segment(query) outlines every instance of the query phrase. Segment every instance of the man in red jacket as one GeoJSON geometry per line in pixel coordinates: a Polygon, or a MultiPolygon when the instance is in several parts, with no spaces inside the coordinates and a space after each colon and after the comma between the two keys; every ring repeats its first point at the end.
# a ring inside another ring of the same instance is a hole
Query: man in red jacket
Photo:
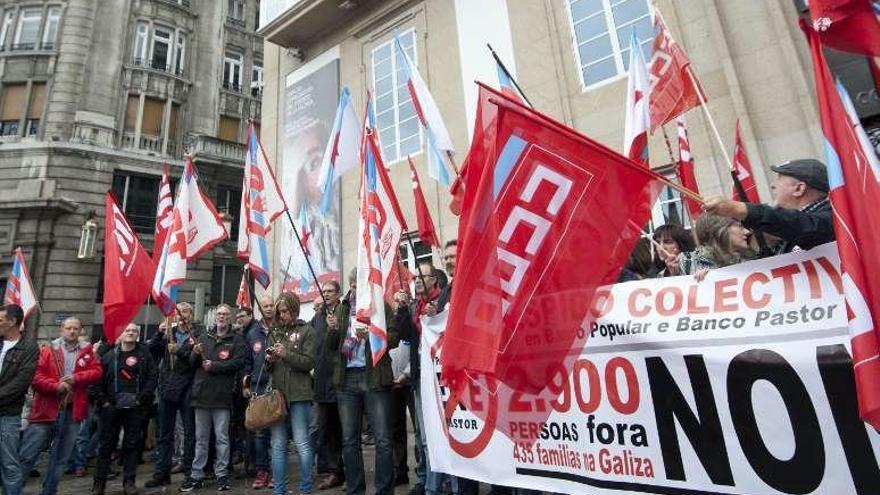
{"type": "Polygon", "coordinates": [[[23,473],[30,473],[40,452],[51,444],[49,464],[47,473],[43,480],[41,495],[55,495],[62,471],[72,451],[80,422],[86,419],[88,407],[87,386],[99,381],[102,375],[102,367],[90,344],[79,342],[83,324],[77,317],[66,318],[60,328],[60,337],[41,349],[36,372],[32,386],[34,397],[29,419],[29,426],[24,432],[21,447],[23,473]]]}

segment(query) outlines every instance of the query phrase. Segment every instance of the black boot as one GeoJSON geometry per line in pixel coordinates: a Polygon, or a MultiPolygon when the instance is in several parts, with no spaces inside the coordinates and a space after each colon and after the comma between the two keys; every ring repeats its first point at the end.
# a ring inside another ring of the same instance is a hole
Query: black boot
{"type": "Polygon", "coordinates": [[[155,488],[170,484],[171,482],[170,474],[165,474],[155,473],[152,478],[145,483],[144,488],[155,488]]]}
{"type": "Polygon", "coordinates": [[[137,495],[138,491],[134,479],[126,479],[123,484],[123,495],[137,495]]]}
{"type": "Polygon", "coordinates": [[[92,488],[91,495],[105,495],[105,484],[106,483],[102,482],[95,481],[92,488]]]}

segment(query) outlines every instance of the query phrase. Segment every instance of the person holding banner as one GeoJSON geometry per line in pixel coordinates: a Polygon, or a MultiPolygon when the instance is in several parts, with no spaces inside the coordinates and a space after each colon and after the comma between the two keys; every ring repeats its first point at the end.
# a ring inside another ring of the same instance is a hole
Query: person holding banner
{"type": "MultiPolygon", "coordinates": [[[[343,438],[342,445],[347,495],[363,495],[366,491],[361,439],[362,419],[365,410],[375,437],[376,452],[375,459],[375,484],[377,495],[387,495],[393,493],[393,460],[390,419],[390,406],[393,377],[390,355],[386,352],[374,366],[366,327],[357,322],[354,316],[357,285],[357,273],[354,269],[349,276],[349,292],[328,318],[327,349],[334,349],[336,361],[333,378],[333,383],[337,396],[343,438]]],[[[387,326],[388,349],[396,347],[399,342],[397,331],[392,324],[387,326]]],[[[386,315],[393,314],[391,308],[386,306],[386,315]]]]}
{"type": "Polygon", "coordinates": [[[754,204],[741,202],[722,197],[709,198],[706,202],[704,208],[706,212],[738,220],[747,228],[761,231],[783,239],[776,250],[777,254],[792,252],[795,248],[810,249],[835,239],[832,221],[832,211],[828,196],[829,186],[826,166],[816,159],[800,159],[786,162],[770,168],[777,174],[771,186],[771,192],[776,203],[776,207],[760,204],[754,204]]]}
{"type": "Polygon", "coordinates": [[[672,269],[684,274],[694,274],[699,281],[703,279],[708,270],[736,264],[756,257],[756,252],[752,245],[751,231],[743,226],[739,221],[707,213],[700,216],[694,228],[699,245],[694,251],[682,253],[667,263],[672,269]]]}
{"type": "MultiPolygon", "coordinates": [[[[289,425],[299,459],[299,494],[311,494],[313,489],[314,452],[309,435],[309,428],[314,394],[311,373],[314,367],[314,332],[310,324],[299,319],[300,300],[293,292],[283,292],[275,303],[276,325],[269,332],[267,341],[266,360],[271,375],[273,388],[282,392],[288,404],[289,425]]],[[[271,426],[271,443],[272,475],[274,482],[273,494],[278,495],[287,495],[287,450],[289,435],[287,421],[281,421],[271,426]]]]}
{"type": "Polygon", "coordinates": [[[190,392],[195,370],[181,353],[182,344],[199,337],[203,329],[200,323],[192,321],[193,309],[189,303],[181,302],[176,305],[176,323],[169,328],[167,322],[162,322],[148,344],[153,357],[159,364],[159,383],[158,387],[159,405],[159,439],[157,447],[159,452],[153,477],[145,483],[145,488],[154,488],[170,484],[170,480],[175,442],[176,422],[179,414],[183,424],[183,453],[181,464],[185,473],[190,471],[194,454],[195,436],[195,420],[190,404],[190,392]]]}

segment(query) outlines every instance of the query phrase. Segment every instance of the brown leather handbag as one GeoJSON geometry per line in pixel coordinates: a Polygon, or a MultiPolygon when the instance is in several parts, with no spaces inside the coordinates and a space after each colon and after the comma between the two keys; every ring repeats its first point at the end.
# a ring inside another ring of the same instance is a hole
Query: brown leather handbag
{"type": "MultiPolygon", "coordinates": [[[[287,402],[282,392],[271,388],[271,379],[269,384],[263,394],[257,395],[255,392],[251,397],[245,412],[245,428],[250,431],[254,432],[265,429],[272,426],[285,419],[288,413],[287,402]]],[[[256,383],[259,384],[261,376],[265,367],[265,364],[260,370],[256,383]]]]}

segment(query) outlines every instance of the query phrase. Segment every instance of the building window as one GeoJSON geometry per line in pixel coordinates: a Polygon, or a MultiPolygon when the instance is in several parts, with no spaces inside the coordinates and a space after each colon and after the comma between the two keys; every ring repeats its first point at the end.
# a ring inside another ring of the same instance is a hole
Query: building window
{"type": "MultiPolygon", "coordinates": [[[[647,234],[652,236],[655,229],[660,226],[667,224],[677,224],[689,229],[692,225],[692,221],[680,194],[680,192],[665,185],[652,208],[652,216],[647,229],[647,234]]],[[[674,173],[666,173],[665,176],[673,182],[678,182],[678,179],[674,173]]]]}
{"type": "Polygon", "coordinates": [[[217,137],[221,140],[240,143],[241,139],[239,139],[241,123],[240,119],[235,117],[221,116],[219,120],[218,133],[217,137]]]}
{"type": "Polygon", "coordinates": [[[254,97],[260,97],[262,94],[262,89],[264,85],[263,78],[263,69],[260,64],[255,62],[252,69],[251,94],[254,97]]]}
{"type": "Polygon", "coordinates": [[[420,240],[417,231],[405,233],[402,237],[399,249],[400,259],[408,268],[412,273],[415,269],[417,263],[422,261],[433,262],[433,252],[430,245],[425,244],[420,240]]]}
{"type": "Polygon", "coordinates": [[[646,59],[650,58],[651,45],[653,41],[653,29],[647,0],[569,0],[568,5],[576,46],[575,52],[583,84],[585,88],[626,73],[628,61],[629,38],[634,30],[644,52],[646,59]]]}
{"type": "Polygon", "coordinates": [[[228,8],[227,17],[240,21],[244,19],[244,0],[228,0],[228,8]]]}
{"type": "Polygon", "coordinates": [[[217,204],[218,212],[227,212],[232,218],[232,224],[229,239],[237,239],[238,232],[241,202],[241,189],[232,188],[225,186],[218,186],[217,195],[217,204]]]}
{"type": "Polygon", "coordinates": [[[225,89],[237,92],[240,91],[242,70],[242,55],[238,53],[228,51],[225,53],[224,62],[223,85],[225,89]]]}
{"type": "Polygon", "coordinates": [[[33,83],[31,89],[30,101],[29,101],[26,121],[25,136],[36,136],[44,109],[46,97],[46,83],[33,83]]]}
{"type": "Polygon", "coordinates": [[[177,35],[175,51],[175,74],[179,76],[183,76],[184,70],[185,54],[186,38],[184,33],[178,30],[177,35]]]}
{"type": "Polygon", "coordinates": [[[50,50],[54,48],[60,20],[61,11],[60,7],[50,7],[47,13],[46,24],[44,29],[41,47],[46,50],[50,50]]]}
{"type": "Polygon", "coordinates": [[[160,180],[160,177],[150,177],[116,172],[113,178],[112,190],[120,202],[121,207],[133,229],[139,234],[153,234],[155,230],[156,212],[160,180]]]}
{"type": "Polygon", "coordinates": [[[5,50],[7,46],[8,37],[11,31],[13,22],[14,14],[13,10],[7,10],[4,15],[3,20],[2,27],[0,27],[0,50],[5,50]]]}
{"type": "MultiPolygon", "coordinates": [[[[421,129],[412,100],[407,87],[403,65],[404,61],[400,60],[393,39],[375,48],[372,53],[373,88],[375,96],[375,111],[384,161],[389,164],[421,151],[421,129]]],[[[400,35],[401,45],[412,61],[416,63],[415,31],[411,30],[400,35]]]]}
{"type": "Polygon", "coordinates": [[[147,52],[149,33],[149,25],[144,22],[139,22],[136,27],[136,31],[134,47],[133,60],[135,65],[146,65],[147,57],[147,52]]]}
{"type": "Polygon", "coordinates": [[[170,69],[171,55],[171,47],[172,31],[161,27],[155,27],[153,31],[153,40],[150,59],[151,59],[151,68],[159,70],[167,71],[170,69]]]}
{"type": "Polygon", "coordinates": [[[39,38],[39,34],[42,15],[42,10],[38,8],[28,8],[22,10],[19,19],[13,46],[13,50],[31,50],[36,49],[36,44],[39,38]]]}
{"type": "Polygon", "coordinates": [[[234,306],[237,298],[238,290],[240,286],[242,273],[242,266],[238,265],[229,265],[215,264],[213,270],[211,288],[210,303],[213,307],[222,303],[226,303],[234,306]]]}
{"type": "Polygon", "coordinates": [[[23,84],[8,84],[3,87],[2,98],[2,107],[0,107],[0,135],[5,136],[20,136],[20,122],[25,110],[25,104],[27,100],[27,87],[23,84]]]}
{"type": "Polygon", "coordinates": [[[260,10],[260,2],[261,1],[257,0],[255,1],[254,18],[254,28],[253,26],[254,31],[255,31],[259,29],[260,10]]]}

